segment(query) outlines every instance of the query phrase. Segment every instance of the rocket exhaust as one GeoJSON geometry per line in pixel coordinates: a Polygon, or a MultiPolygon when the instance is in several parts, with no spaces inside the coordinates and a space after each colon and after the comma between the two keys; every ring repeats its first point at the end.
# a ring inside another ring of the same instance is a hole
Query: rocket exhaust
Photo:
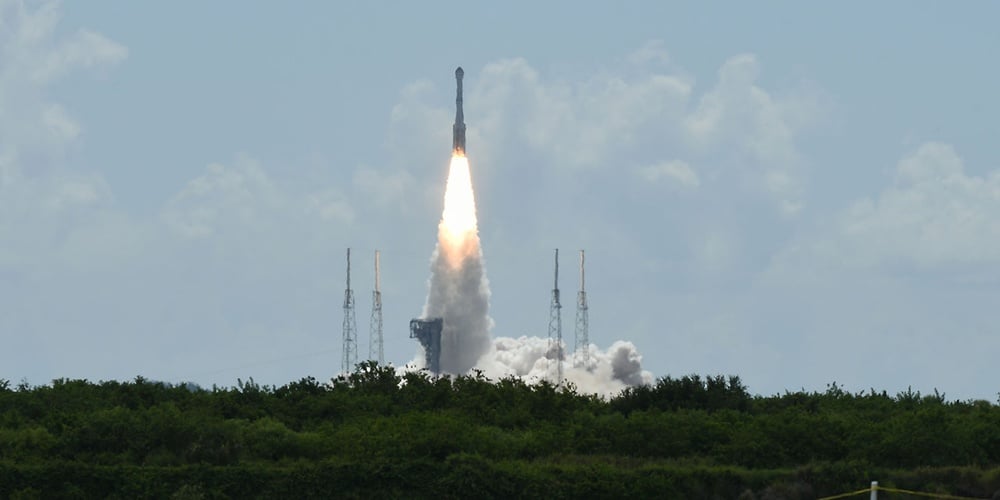
{"type": "Polygon", "coordinates": [[[456,106],[456,115],[455,122],[453,126],[453,154],[464,156],[466,143],[466,127],[464,121],[462,87],[464,72],[462,68],[458,67],[455,72],[457,89],[456,106]]]}

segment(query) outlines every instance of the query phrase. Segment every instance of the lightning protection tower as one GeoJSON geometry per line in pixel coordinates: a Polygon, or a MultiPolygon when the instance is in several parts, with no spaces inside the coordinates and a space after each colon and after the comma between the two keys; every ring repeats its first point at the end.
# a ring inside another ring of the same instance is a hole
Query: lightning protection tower
{"type": "Polygon", "coordinates": [[[375,252],[375,286],[372,296],[372,309],[370,321],[369,359],[379,362],[380,367],[384,362],[384,349],[383,326],[382,299],[380,289],[380,254],[377,249],[375,252]]]}
{"type": "Polygon", "coordinates": [[[589,320],[587,296],[585,289],[585,257],[584,250],[580,250],[580,287],[577,297],[577,303],[575,329],[575,351],[574,364],[578,367],[584,367],[588,366],[589,350],[589,320]]]}
{"type": "Polygon", "coordinates": [[[561,311],[560,294],[558,286],[558,248],[555,251],[555,263],[554,286],[550,306],[549,337],[549,356],[555,358],[555,362],[554,379],[556,384],[562,384],[563,372],[562,361],[564,357],[562,338],[561,311]]]}
{"type": "Polygon", "coordinates": [[[344,315],[343,322],[343,352],[341,369],[343,373],[350,373],[354,368],[357,361],[357,336],[354,295],[351,287],[350,274],[351,270],[350,259],[350,247],[347,250],[347,274],[343,308],[344,315]]]}

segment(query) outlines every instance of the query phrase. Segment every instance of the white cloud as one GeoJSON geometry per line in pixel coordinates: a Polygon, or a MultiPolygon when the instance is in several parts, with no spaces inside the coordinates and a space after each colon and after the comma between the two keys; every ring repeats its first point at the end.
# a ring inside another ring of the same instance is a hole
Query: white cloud
{"type": "Polygon", "coordinates": [[[691,143],[704,150],[734,145],[739,153],[747,159],[743,162],[758,181],[760,187],[778,197],[786,211],[801,204],[801,175],[799,171],[799,155],[795,143],[796,129],[809,122],[805,117],[818,106],[811,97],[790,96],[778,98],[756,84],[761,70],[756,55],[744,54],[728,59],[720,69],[715,87],[702,96],[696,108],[685,120],[685,130],[691,143]]]}
{"type": "Polygon", "coordinates": [[[43,109],[41,120],[49,133],[54,139],[65,141],[70,141],[77,138],[80,133],[80,127],[70,118],[62,107],[54,103],[50,103],[43,109]]]}
{"type": "Polygon", "coordinates": [[[962,160],[951,145],[929,141],[898,162],[894,183],[875,197],[858,200],[842,211],[826,232],[802,238],[779,258],[778,264],[792,262],[807,263],[813,261],[829,266],[845,266],[849,268],[946,272],[956,277],[984,276],[982,266],[993,267],[1000,262],[1000,169],[983,176],[965,174],[962,160]]]}
{"type": "Polygon", "coordinates": [[[431,158],[436,157],[445,158],[450,154],[451,136],[451,125],[455,111],[431,105],[434,87],[429,81],[421,80],[405,86],[400,93],[399,99],[390,112],[390,131],[388,141],[389,150],[395,157],[395,162],[411,165],[415,158],[431,158]]]}
{"type": "Polygon", "coordinates": [[[67,37],[57,38],[55,28],[59,19],[58,3],[43,2],[32,9],[23,1],[5,0],[0,3],[0,137],[4,137],[0,150],[0,156],[8,159],[2,174],[9,182],[13,172],[37,173],[46,169],[81,133],[81,128],[63,107],[47,99],[44,91],[47,86],[75,70],[97,70],[115,65],[127,57],[128,49],[96,33],[83,30],[67,37]]]}
{"type": "Polygon", "coordinates": [[[693,250],[700,269],[708,272],[717,273],[731,271],[734,263],[734,258],[739,252],[738,244],[734,240],[733,236],[722,231],[711,231],[704,234],[692,242],[693,250]]]}
{"type": "Polygon", "coordinates": [[[311,215],[315,215],[324,221],[334,221],[348,223],[353,222],[355,218],[355,212],[350,202],[337,190],[332,188],[312,193],[305,196],[305,213],[311,215]]]}
{"type": "Polygon", "coordinates": [[[841,236],[854,254],[866,264],[884,263],[899,259],[923,268],[957,265],[1000,263],[1000,170],[981,177],[965,174],[961,160],[950,145],[938,143],[925,143],[898,164],[896,184],[882,192],[876,200],[867,199],[856,202],[841,219],[841,236]]]}
{"type": "Polygon", "coordinates": [[[17,72],[20,78],[38,85],[45,85],[75,69],[92,69],[115,64],[127,58],[128,49],[98,33],[83,29],[65,38],[56,40],[54,35],[60,16],[58,2],[46,1],[31,3],[20,0],[2,0],[0,4],[0,43],[5,57],[4,74],[17,72]]]}
{"type": "Polygon", "coordinates": [[[688,188],[697,188],[700,184],[700,180],[696,172],[692,169],[688,163],[680,160],[672,160],[661,163],[641,168],[639,172],[642,177],[648,181],[655,182],[666,179],[683,187],[688,188]]]}
{"type": "Polygon", "coordinates": [[[277,221],[310,215],[314,215],[324,220],[334,220],[344,223],[352,222],[354,215],[351,206],[344,196],[332,189],[300,192],[278,185],[261,167],[256,161],[245,155],[240,155],[231,167],[215,163],[208,165],[204,174],[194,179],[165,205],[162,215],[165,222],[179,235],[190,238],[214,237],[228,228],[243,230],[257,230],[268,227],[274,227],[277,221]]]}
{"type": "MultiPolygon", "coordinates": [[[[81,135],[82,129],[65,108],[47,95],[47,87],[75,70],[108,68],[125,58],[128,49],[98,34],[82,31],[67,37],[59,38],[55,29],[59,17],[58,4],[52,2],[30,3],[18,1],[0,1],[0,239],[5,249],[0,256],[0,268],[12,269],[19,273],[34,272],[52,272],[64,263],[81,263],[76,253],[66,250],[86,238],[86,232],[109,226],[108,209],[114,202],[108,183],[96,172],[72,172],[62,167],[61,156],[81,135]]],[[[116,243],[112,240],[104,240],[88,246],[109,248],[116,243]]]]}
{"type": "Polygon", "coordinates": [[[378,206],[393,206],[405,211],[409,205],[407,201],[414,197],[415,188],[417,183],[413,175],[403,169],[392,172],[388,172],[365,166],[361,166],[355,172],[353,183],[357,189],[378,206]]]}
{"type": "Polygon", "coordinates": [[[640,147],[640,137],[647,127],[662,128],[662,132],[677,136],[669,130],[683,113],[691,91],[691,84],[684,76],[672,74],[647,74],[633,80],[607,74],[598,74],[580,82],[547,81],[523,59],[510,59],[487,64],[478,79],[478,84],[470,90],[468,117],[478,117],[479,122],[470,122],[470,128],[481,129],[483,135],[493,138],[510,139],[529,146],[558,160],[555,164],[589,167],[601,166],[613,152],[630,147],[640,147]]]}
{"type": "Polygon", "coordinates": [[[63,75],[70,70],[78,68],[89,69],[118,63],[124,60],[128,54],[127,48],[108,39],[100,34],[85,30],[80,30],[73,36],[63,42],[47,53],[45,58],[35,61],[34,70],[30,73],[35,81],[42,83],[48,82],[63,75]]]}
{"type": "Polygon", "coordinates": [[[111,202],[111,189],[102,178],[98,176],[89,177],[65,177],[55,178],[45,193],[44,205],[55,211],[61,210],[74,209],[78,207],[91,206],[111,202]]]}
{"type": "Polygon", "coordinates": [[[641,47],[628,56],[628,61],[633,64],[639,66],[645,66],[651,64],[665,64],[670,62],[670,58],[669,53],[664,42],[658,39],[648,41],[641,47]]]}

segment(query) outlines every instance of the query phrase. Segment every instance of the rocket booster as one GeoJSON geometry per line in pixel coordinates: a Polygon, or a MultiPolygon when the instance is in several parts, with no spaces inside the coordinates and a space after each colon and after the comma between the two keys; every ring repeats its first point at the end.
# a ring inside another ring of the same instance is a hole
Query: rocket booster
{"type": "Polygon", "coordinates": [[[466,127],[464,122],[462,88],[462,81],[464,76],[464,72],[462,68],[458,67],[455,72],[457,88],[456,107],[456,115],[455,122],[453,126],[453,153],[464,155],[466,142],[466,127]]]}

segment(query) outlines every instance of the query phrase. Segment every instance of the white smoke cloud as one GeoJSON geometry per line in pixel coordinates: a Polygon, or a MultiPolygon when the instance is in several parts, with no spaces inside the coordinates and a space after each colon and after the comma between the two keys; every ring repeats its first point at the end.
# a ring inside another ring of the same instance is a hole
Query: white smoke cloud
{"type": "MultiPolygon", "coordinates": [[[[633,343],[619,340],[603,351],[594,344],[589,344],[586,357],[578,359],[565,348],[566,356],[563,360],[563,383],[573,385],[579,393],[596,394],[607,397],[614,396],[627,387],[654,383],[653,373],[641,368],[642,357],[633,343]]],[[[467,370],[459,373],[478,371],[487,377],[494,380],[512,376],[520,378],[531,384],[545,380],[552,382],[555,371],[555,355],[549,339],[522,336],[518,338],[502,337],[491,339],[487,351],[467,370]]],[[[421,349],[416,358],[405,366],[401,371],[426,369],[423,351],[421,349]]]]}
{"type": "MultiPolygon", "coordinates": [[[[574,384],[580,392],[611,396],[630,386],[653,383],[652,373],[641,369],[642,356],[630,341],[616,341],[604,352],[592,343],[588,348],[586,359],[580,359],[580,366],[575,366],[576,359],[570,354],[562,361],[564,382],[574,384]]],[[[523,336],[517,339],[506,337],[496,337],[489,352],[479,360],[475,368],[492,378],[500,378],[513,375],[529,381],[551,380],[551,374],[555,371],[553,365],[556,361],[551,355],[550,342],[546,339],[523,336]]]]}
{"type": "Polygon", "coordinates": [[[490,293],[478,237],[473,242],[475,249],[465,258],[457,269],[452,267],[439,242],[432,258],[432,273],[427,301],[423,317],[439,317],[444,319],[442,332],[440,366],[442,371],[448,373],[467,373],[490,347],[490,331],[494,323],[489,316],[489,301],[490,293]]]}

